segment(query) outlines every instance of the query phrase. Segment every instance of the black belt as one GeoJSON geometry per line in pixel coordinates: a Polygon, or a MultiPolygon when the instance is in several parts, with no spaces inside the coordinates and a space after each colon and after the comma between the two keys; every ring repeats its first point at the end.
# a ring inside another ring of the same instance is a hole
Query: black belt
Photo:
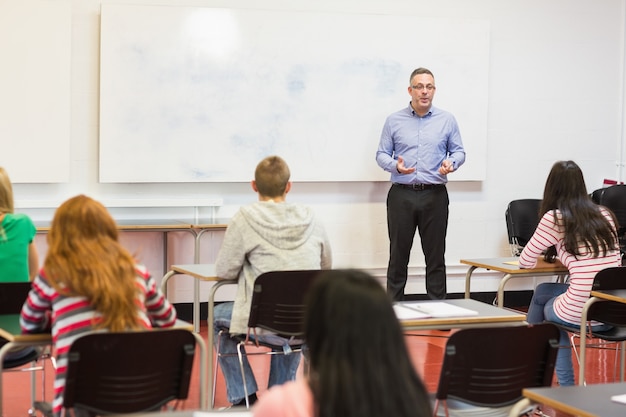
{"type": "Polygon", "coordinates": [[[393,183],[394,186],[397,186],[401,188],[413,190],[418,191],[434,189],[443,188],[445,187],[445,184],[409,184],[393,183]]]}

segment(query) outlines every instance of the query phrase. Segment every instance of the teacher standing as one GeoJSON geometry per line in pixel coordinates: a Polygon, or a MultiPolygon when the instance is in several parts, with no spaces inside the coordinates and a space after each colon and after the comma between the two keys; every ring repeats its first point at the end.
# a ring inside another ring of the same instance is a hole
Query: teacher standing
{"type": "Polygon", "coordinates": [[[431,299],[445,299],[447,292],[445,258],[445,241],[447,232],[449,199],[446,187],[447,175],[457,170],[465,162],[465,152],[456,119],[451,113],[432,106],[432,101],[436,91],[435,81],[432,72],[425,68],[417,68],[411,74],[408,90],[411,100],[407,107],[388,116],[384,124],[376,157],[378,165],[391,174],[392,185],[387,196],[387,219],[390,244],[390,255],[387,273],[387,292],[394,302],[403,300],[407,277],[409,260],[416,229],[419,233],[426,264],[426,291],[431,299]]]}

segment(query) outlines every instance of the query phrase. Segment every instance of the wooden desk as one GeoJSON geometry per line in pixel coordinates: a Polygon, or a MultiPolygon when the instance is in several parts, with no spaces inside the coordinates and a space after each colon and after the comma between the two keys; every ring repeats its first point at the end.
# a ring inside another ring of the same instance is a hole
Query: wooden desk
{"type": "Polygon", "coordinates": [[[533,401],[550,407],[558,411],[581,417],[614,417],[626,415],[626,405],[611,401],[611,396],[615,395],[626,394],[626,383],[617,383],[615,384],[596,384],[587,386],[553,387],[530,388],[524,389],[522,392],[525,397],[533,401]]]}
{"type": "MultiPolygon", "coordinates": [[[[14,347],[43,346],[47,346],[52,344],[52,338],[50,333],[26,334],[21,334],[20,318],[20,314],[7,314],[5,315],[0,315],[0,336],[9,341],[0,350],[0,367],[2,366],[4,358],[9,350],[14,347]]],[[[197,332],[193,332],[193,326],[189,323],[178,319],[172,328],[189,330],[194,336],[199,347],[200,355],[200,393],[199,400],[201,409],[208,409],[208,376],[207,372],[208,354],[207,345],[197,332]]],[[[0,416],[3,416],[3,388],[2,383],[3,375],[0,375],[0,416]]],[[[34,398],[34,391],[31,397],[34,398]]],[[[30,388],[34,389],[34,385],[30,388]]]]}
{"type": "MultiPolygon", "coordinates": [[[[526,325],[526,316],[525,314],[496,307],[486,303],[471,299],[448,299],[443,302],[478,312],[478,315],[459,317],[429,318],[410,320],[401,320],[401,324],[405,330],[421,330],[434,329],[465,328],[488,327],[500,325],[526,325]]],[[[433,302],[438,302],[435,300],[423,301],[424,303],[433,302]]]]}
{"type": "Polygon", "coordinates": [[[224,285],[237,284],[237,279],[229,280],[221,279],[215,275],[215,266],[212,264],[188,264],[186,265],[172,265],[171,270],[163,277],[161,285],[163,293],[167,296],[167,283],[172,276],[180,274],[188,275],[194,278],[195,282],[198,283],[198,287],[194,286],[194,309],[193,314],[194,328],[196,335],[199,330],[200,317],[199,310],[199,281],[211,281],[215,282],[210,291],[208,301],[208,314],[207,325],[208,329],[207,344],[212,354],[207,363],[207,372],[209,379],[207,384],[208,388],[207,392],[211,399],[210,409],[214,404],[213,391],[213,382],[214,352],[213,345],[214,333],[213,324],[215,299],[215,295],[218,289],[224,285]]]}
{"type": "Polygon", "coordinates": [[[556,275],[561,276],[567,274],[569,270],[559,263],[554,264],[548,263],[540,259],[536,268],[528,269],[521,269],[517,263],[510,264],[519,260],[517,257],[505,257],[501,258],[463,259],[459,262],[470,266],[466,274],[465,289],[465,299],[470,298],[470,291],[471,277],[474,271],[479,268],[496,271],[503,273],[504,275],[499,284],[497,300],[498,307],[504,307],[504,287],[510,278],[517,277],[544,276],[551,276],[556,275]]]}
{"type": "MultiPolygon", "coordinates": [[[[590,298],[586,301],[581,314],[580,339],[581,341],[580,345],[579,376],[579,385],[583,386],[585,382],[586,345],[585,341],[587,333],[587,317],[590,306],[596,302],[603,301],[612,301],[626,304],[626,289],[621,289],[619,290],[613,290],[591,291],[590,298]]],[[[624,343],[622,343],[622,348],[620,351],[620,362],[621,366],[620,371],[620,379],[623,383],[625,377],[626,357],[626,353],[624,343]]]]}

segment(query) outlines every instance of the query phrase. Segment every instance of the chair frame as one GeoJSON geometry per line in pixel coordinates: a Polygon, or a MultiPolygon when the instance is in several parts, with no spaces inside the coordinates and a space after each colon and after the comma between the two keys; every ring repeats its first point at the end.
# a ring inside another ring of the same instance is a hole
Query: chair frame
{"type": "MultiPolygon", "coordinates": [[[[626,304],[612,301],[601,300],[595,297],[590,297],[585,304],[581,316],[581,322],[580,326],[554,323],[560,329],[570,333],[569,341],[579,365],[579,385],[586,385],[585,374],[585,351],[587,347],[616,350],[615,366],[617,367],[619,354],[621,364],[620,379],[624,381],[624,369],[626,350],[626,304]],[[592,331],[590,321],[601,322],[615,326],[607,331],[592,331]],[[602,342],[592,343],[591,339],[600,339],[602,342]],[[577,348],[576,337],[580,340],[577,348]],[[614,347],[607,347],[610,345],[617,345],[614,347]]],[[[592,286],[592,291],[601,290],[626,289],[626,266],[606,268],[597,273],[592,286]]]]}
{"type": "MultiPolygon", "coordinates": [[[[251,309],[248,321],[248,332],[244,335],[229,334],[225,328],[218,333],[217,346],[217,353],[215,358],[213,390],[215,391],[217,372],[219,367],[219,357],[230,356],[219,352],[220,341],[221,337],[231,337],[238,340],[237,352],[244,388],[246,408],[250,408],[243,360],[244,356],[301,354],[304,348],[303,327],[305,308],[304,301],[306,292],[321,271],[317,270],[289,270],[285,271],[272,271],[264,273],[258,276],[255,281],[251,303],[251,309]],[[258,328],[283,338],[290,347],[287,351],[283,350],[283,345],[268,343],[256,334],[258,328]],[[271,351],[252,352],[246,351],[246,346],[263,347],[270,348],[271,351]]],[[[211,398],[215,398],[214,391],[211,398]]]]}
{"type": "Polygon", "coordinates": [[[462,329],[451,335],[446,345],[439,383],[435,395],[434,416],[436,416],[440,406],[443,405],[446,417],[449,415],[447,399],[457,399],[472,405],[498,408],[515,404],[523,398],[522,389],[532,387],[550,386],[552,382],[559,340],[559,330],[555,325],[546,323],[537,325],[462,329]]]}
{"type": "Polygon", "coordinates": [[[77,407],[98,414],[122,414],[138,412],[157,411],[174,401],[173,410],[188,397],[196,345],[196,339],[193,333],[186,329],[169,328],[140,331],[116,332],[96,332],[85,335],[75,340],[70,347],[63,402],[63,407],[67,410],[77,407]]]}
{"type": "MultiPolygon", "coordinates": [[[[590,338],[598,338],[607,342],[617,344],[616,351],[616,358],[620,352],[620,380],[624,382],[624,369],[626,365],[626,304],[614,301],[604,300],[591,296],[583,308],[581,316],[581,325],[578,332],[581,342],[590,338]],[[612,325],[612,329],[600,332],[591,330],[590,321],[597,321],[612,325]]],[[[599,271],[594,279],[592,291],[626,289],[626,266],[608,268],[599,271]]],[[[580,355],[576,355],[579,362],[579,385],[586,385],[585,377],[586,347],[596,347],[592,344],[586,345],[580,349],[580,355]]],[[[573,339],[577,333],[573,332],[571,339],[572,346],[575,350],[573,339]]]]}
{"type": "MultiPolygon", "coordinates": [[[[29,415],[33,416],[36,412],[45,403],[46,391],[46,368],[45,366],[46,360],[50,360],[54,369],[56,369],[56,362],[50,351],[50,347],[42,348],[35,348],[27,355],[21,358],[13,360],[6,358],[2,364],[2,372],[31,372],[31,407],[28,411],[29,415]],[[36,400],[36,372],[41,371],[42,398],[41,402],[36,400]],[[30,364],[27,368],[23,366],[30,364]]],[[[25,282],[12,282],[0,283],[0,314],[19,314],[31,288],[31,281],[25,282]]],[[[0,342],[0,346],[5,344],[0,342]]]]}

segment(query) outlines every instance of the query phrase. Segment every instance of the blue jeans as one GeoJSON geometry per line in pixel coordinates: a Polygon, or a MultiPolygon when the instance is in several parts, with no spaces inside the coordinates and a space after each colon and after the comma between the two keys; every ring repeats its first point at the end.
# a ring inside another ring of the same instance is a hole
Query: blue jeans
{"type": "MultiPolygon", "coordinates": [[[[236,403],[245,397],[244,387],[237,355],[237,341],[229,337],[228,333],[223,333],[220,339],[219,351],[230,356],[223,356],[219,358],[219,364],[224,375],[227,391],[227,398],[230,403],[236,403]]],[[[271,355],[268,388],[295,379],[301,356],[299,352],[285,355],[271,355]]],[[[220,330],[229,329],[233,307],[233,302],[225,302],[214,307],[214,343],[217,343],[218,334],[220,330]]],[[[248,396],[258,391],[256,380],[246,356],[243,356],[243,362],[248,396]]],[[[265,340],[275,344],[279,338],[286,346],[280,351],[289,350],[287,340],[274,335],[258,336],[259,341],[265,340]]]]}
{"type": "MultiPolygon", "coordinates": [[[[545,321],[567,326],[576,327],[573,324],[562,320],[555,314],[553,306],[554,300],[560,295],[566,292],[569,284],[563,283],[541,283],[535,289],[527,314],[527,322],[530,324],[539,324],[545,321]]],[[[570,340],[567,332],[560,329],[560,339],[559,343],[560,347],[558,351],[555,366],[555,372],[560,386],[570,386],[575,385],[574,371],[573,367],[570,340]]],[[[593,326],[592,329],[597,331],[609,329],[611,326],[603,325],[593,326]]]]}

